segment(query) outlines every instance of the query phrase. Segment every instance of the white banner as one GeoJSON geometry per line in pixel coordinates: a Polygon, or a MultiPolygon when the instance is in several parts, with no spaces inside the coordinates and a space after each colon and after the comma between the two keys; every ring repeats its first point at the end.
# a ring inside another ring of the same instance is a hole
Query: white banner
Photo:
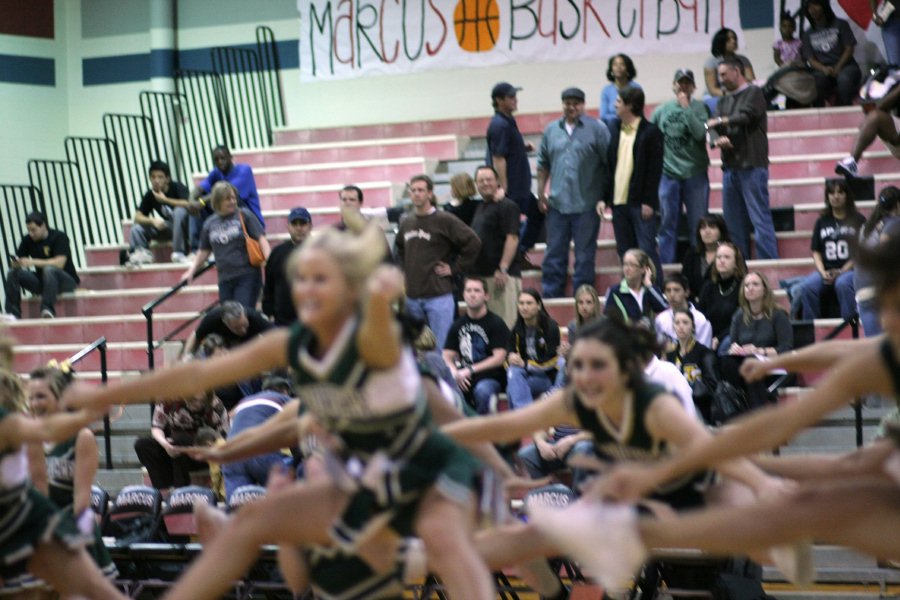
{"type": "Polygon", "coordinates": [[[721,27],[730,27],[740,34],[739,0],[298,0],[300,23],[299,43],[301,78],[306,81],[355,78],[375,74],[403,74],[427,70],[492,66],[513,63],[561,62],[585,60],[606,61],[610,55],[623,51],[628,55],[709,52],[711,37],[721,27]]]}

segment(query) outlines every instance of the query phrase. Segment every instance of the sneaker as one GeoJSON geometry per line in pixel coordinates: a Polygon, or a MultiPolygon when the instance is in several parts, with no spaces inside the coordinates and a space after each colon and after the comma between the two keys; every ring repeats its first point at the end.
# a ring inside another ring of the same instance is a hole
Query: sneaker
{"type": "Polygon", "coordinates": [[[55,314],[54,313],[51,309],[47,308],[43,308],[40,314],[41,318],[46,319],[51,319],[55,318],[55,314]]]}
{"type": "Polygon", "coordinates": [[[815,571],[813,560],[811,542],[801,542],[796,544],[773,547],[769,551],[769,556],[772,562],[786,578],[790,582],[795,585],[801,587],[809,586],[814,580],[815,571]]]}
{"type": "Polygon", "coordinates": [[[9,313],[0,313],[0,322],[6,322],[8,323],[17,321],[18,317],[16,315],[9,313]]]}
{"type": "Polygon", "coordinates": [[[183,252],[172,252],[171,258],[171,262],[176,263],[182,264],[188,262],[188,259],[183,252]]]}
{"type": "Polygon", "coordinates": [[[537,506],[529,511],[529,519],[540,532],[565,553],[575,559],[610,593],[625,591],[647,557],[647,552],[637,530],[637,514],[633,506],[579,502],[564,509],[537,506]]]}
{"type": "Polygon", "coordinates": [[[136,249],[130,254],[127,266],[135,267],[153,263],[153,254],[149,249],[141,248],[136,249]]]}
{"type": "Polygon", "coordinates": [[[834,172],[848,178],[853,178],[858,177],[858,166],[856,161],[851,156],[847,156],[836,164],[834,172]]]}

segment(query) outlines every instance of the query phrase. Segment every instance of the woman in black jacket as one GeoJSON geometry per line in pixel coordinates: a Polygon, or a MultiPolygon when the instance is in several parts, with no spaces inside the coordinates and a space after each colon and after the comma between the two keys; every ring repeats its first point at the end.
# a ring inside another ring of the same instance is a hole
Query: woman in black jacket
{"type": "Polygon", "coordinates": [[[656,314],[667,309],[668,305],[663,296],[655,286],[656,268],[647,253],[637,248],[632,248],[625,253],[622,260],[623,278],[620,284],[609,288],[605,303],[604,314],[627,324],[645,322],[650,330],[654,330],[654,319],[656,314]]]}
{"type": "Polygon", "coordinates": [[[549,315],[544,306],[540,293],[532,288],[526,288],[518,296],[518,315],[513,327],[508,345],[507,362],[507,395],[512,409],[520,408],[529,404],[536,398],[551,388],[557,373],[558,351],[560,344],[560,327],[549,315]]]}
{"type": "Polygon", "coordinates": [[[685,254],[682,260],[682,274],[686,277],[690,287],[689,291],[692,301],[696,303],[705,282],[710,280],[710,272],[715,260],[716,251],[720,243],[731,241],[724,218],[718,214],[707,214],[699,220],[695,234],[695,241],[685,254]]]}
{"type": "Polygon", "coordinates": [[[705,283],[700,294],[697,307],[709,320],[713,331],[713,350],[721,349],[718,354],[724,354],[731,343],[727,341],[733,316],[738,307],[738,299],[742,280],[747,272],[746,264],[740,251],[732,242],[724,242],[718,246],[714,265],[710,269],[710,280],[705,283]]]}
{"type": "Polygon", "coordinates": [[[674,309],[673,314],[673,324],[677,341],[676,348],[666,354],[666,360],[675,364],[686,378],[692,389],[694,403],[706,422],[712,423],[710,410],[712,397],[716,389],[719,379],[718,361],[715,352],[697,341],[695,337],[695,326],[693,314],[688,309],[674,309]]]}

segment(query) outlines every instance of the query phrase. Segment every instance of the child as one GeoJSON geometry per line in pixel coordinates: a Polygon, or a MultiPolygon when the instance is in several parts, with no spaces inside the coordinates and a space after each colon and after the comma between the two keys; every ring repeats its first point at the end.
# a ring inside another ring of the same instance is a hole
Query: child
{"type": "MultiPolygon", "coordinates": [[[[208,478],[209,487],[213,490],[219,501],[225,500],[224,481],[220,464],[213,462],[208,462],[209,467],[208,478]]],[[[196,446],[209,447],[224,445],[225,441],[223,437],[215,430],[209,427],[202,427],[198,430],[195,441],[196,446]]]]}
{"type": "Polygon", "coordinates": [[[781,14],[780,21],[780,31],[782,39],[776,41],[773,45],[773,58],[775,62],[779,67],[783,67],[801,63],[800,53],[801,47],[801,41],[795,38],[796,25],[794,19],[787,10],[781,14]]]}

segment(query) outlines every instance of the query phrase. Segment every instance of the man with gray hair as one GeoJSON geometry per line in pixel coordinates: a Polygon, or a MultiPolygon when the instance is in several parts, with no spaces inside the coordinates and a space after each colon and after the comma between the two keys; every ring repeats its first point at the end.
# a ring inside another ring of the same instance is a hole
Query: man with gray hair
{"type": "Polygon", "coordinates": [[[222,337],[226,348],[231,348],[248,341],[270,329],[272,325],[263,315],[254,309],[250,309],[235,301],[226,301],[206,313],[196,330],[190,336],[185,346],[184,353],[191,354],[207,336],[214,333],[222,337]]]}

